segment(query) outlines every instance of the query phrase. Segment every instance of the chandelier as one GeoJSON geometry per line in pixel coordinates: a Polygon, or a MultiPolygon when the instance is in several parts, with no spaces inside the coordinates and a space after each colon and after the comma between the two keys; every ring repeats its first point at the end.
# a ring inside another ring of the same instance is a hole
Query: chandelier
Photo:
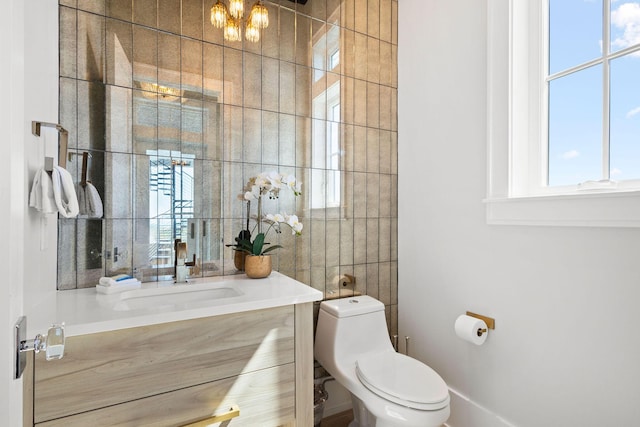
{"type": "MultiPolygon", "coordinates": [[[[224,39],[228,41],[242,41],[242,20],[244,13],[244,0],[230,0],[228,8],[221,0],[219,0],[211,7],[211,22],[214,27],[223,29],[224,39]]],[[[245,39],[251,42],[258,42],[260,39],[260,30],[268,27],[268,10],[262,3],[262,1],[258,0],[251,8],[250,12],[245,24],[245,39]]]]}

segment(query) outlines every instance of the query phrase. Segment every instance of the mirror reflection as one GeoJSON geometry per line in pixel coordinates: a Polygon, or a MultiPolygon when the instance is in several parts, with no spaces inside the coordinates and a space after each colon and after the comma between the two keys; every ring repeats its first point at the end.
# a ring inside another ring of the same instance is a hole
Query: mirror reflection
{"type": "MultiPolygon", "coordinates": [[[[287,249],[276,255],[277,270],[331,293],[330,278],[341,272],[368,276],[388,289],[392,278],[373,276],[372,265],[395,263],[396,209],[393,205],[397,187],[395,98],[397,91],[395,67],[396,43],[394,18],[395,0],[375,0],[379,13],[362,22],[352,0],[265,1],[270,23],[255,41],[229,41],[210,22],[210,6],[206,1],[160,2],[153,8],[126,1],[106,2],[102,10],[92,2],[78,2],[77,8],[60,5],[60,123],[71,132],[68,168],[78,181],[82,174],[82,153],[91,153],[87,176],[102,198],[105,212],[102,218],[59,219],[58,289],[94,286],[100,276],[129,273],[145,281],[172,280],[176,238],[187,243],[189,260],[195,258],[194,277],[235,273],[232,251],[225,246],[243,227],[247,217],[236,197],[249,177],[270,169],[294,175],[304,183],[303,196],[296,200],[284,198],[274,201],[278,211],[296,211],[309,231],[295,241],[284,235],[278,237],[287,249]],[[365,246],[352,243],[356,232],[377,237],[365,246]]],[[[380,271],[391,271],[395,267],[386,265],[380,271]]]]}

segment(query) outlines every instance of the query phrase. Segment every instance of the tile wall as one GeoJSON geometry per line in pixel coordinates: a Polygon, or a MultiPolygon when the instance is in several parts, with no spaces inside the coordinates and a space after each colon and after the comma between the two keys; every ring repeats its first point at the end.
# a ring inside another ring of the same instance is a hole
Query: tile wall
{"type": "MultiPolygon", "coordinates": [[[[69,168],[78,183],[82,181],[82,153],[89,153],[85,176],[96,188],[104,204],[104,218],[59,219],[58,289],[91,287],[99,277],[125,271],[146,280],[170,280],[173,255],[171,243],[176,236],[188,242],[190,255],[196,255],[199,276],[236,273],[228,246],[245,224],[245,205],[236,198],[248,178],[261,172],[274,170],[295,175],[303,184],[303,195],[297,198],[287,194],[265,204],[265,212],[295,212],[304,224],[303,236],[295,237],[286,231],[270,239],[284,246],[274,260],[276,269],[318,289],[328,298],[350,292],[339,287],[339,276],[346,274],[356,276],[355,291],[376,297],[385,304],[392,333],[397,330],[397,0],[309,0],[303,5],[286,0],[266,1],[270,22],[258,42],[225,42],[222,31],[210,25],[209,10],[214,0],[60,0],[60,122],[70,133],[69,168]]],[[[247,11],[254,1],[245,1],[247,11]]]]}

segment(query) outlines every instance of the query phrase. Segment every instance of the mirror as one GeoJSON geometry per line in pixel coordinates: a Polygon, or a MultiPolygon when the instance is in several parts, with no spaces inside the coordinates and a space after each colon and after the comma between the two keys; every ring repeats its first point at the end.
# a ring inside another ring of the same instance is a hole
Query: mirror
{"type": "MultiPolygon", "coordinates": [[[[370,269],[377,284],[377,264],[395,262],[396,210],[394,203],[397,183],[395,101],[397,90],[395,67],[397,1],[371,0],[367,13],[374,18],[362,21],[352,1],[308,0],[303,4],[288,0],[266,1],[271,25],[262,31],[259,42],[229,42],[209,22],[209,1],[157,2],[122,0],[105,2],[60,2],[60,123],[70,131],[68,168],[77,182],[81,181],[83,152],[89,153],[86,176],[103,200],[103,218],[58,219],[58,289],[93,287],[101,276],[127,273],[146,281],[172,279],[175,238],[187,242],[189,258],[196,257],[195,276],[234,274],[231,249],[225,247],[244,226],[246,214],[237,198],[248,178],[270,169],[293,175],[304,184],[302,197],[273,201],[279,211],[296,212],[306,227],[301,238],[280,234],[276,266],[280,271],[327,292],[333,292],[331,278],[341,272],[359,275],[359,284],[370,269]],[[380,236],[366,245],[353,245],[355,233],[380,236]]],[[[386,273],[383,286],[389,290],[390,279],[386,273]]],[[[387,271],[395,267],[381,264],[380,271],[387,271]]],[[[254,1],[245,1],[247,11],[254,1]]]]}

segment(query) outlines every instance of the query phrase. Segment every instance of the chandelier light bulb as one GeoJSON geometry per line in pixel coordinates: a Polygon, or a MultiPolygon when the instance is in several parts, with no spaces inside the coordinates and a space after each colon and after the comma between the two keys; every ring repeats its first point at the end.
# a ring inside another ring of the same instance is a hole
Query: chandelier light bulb
{"type": "Polygon", "coordinates": [[[226,21],[224,28],[224,39],[228,41],[242,41],[242,35],[240,27],[240,21],[236,19],[231,18],[226,21]]]}
{"type": "Polygon", "coordinates": [[[240,19],[243,17],[244,7],[244,0],[230,0],[229,5],[229,14],[235,19],[240,19]]]}
{"type": "Polygon", "coordinates": [[[258,42],[260,39],[260,33],[259,29],[250,22],[248,22],[246,26],[245,33],[245,39],[251,42],[258,42]]]}
{"type": "Polygon", "coordinates": [[[211,7],[211,22],[214,27],[218,28],[222,28],[225,26],[227,19],[227,14],[228,14],[226,6],[219,0],[211,7]]]}
{"type": "Polygon", "coordinates": [[[250,24],[254,27],[261,29],[267,28],[269,24],[268,9],[263,5],[261,1],[257,1],[252,7],[249,19],[250,24]]]}
{"type": "Polygon", "coordinates": [[[246,41],[257,42],[260,40],[260,30],[268,27],[269,23],[268,10],[263,4],[261,0],[257,0],[251,9],[245,22],[242,18],[244,13],[244,0],[229,0],[227,7],[225,0],[216,0],[215,4],[211,7],[211,23],[214,27],[223,29],[224,39],[228,41],[242,41],[242,33],[244,29],[246,41]]]}

